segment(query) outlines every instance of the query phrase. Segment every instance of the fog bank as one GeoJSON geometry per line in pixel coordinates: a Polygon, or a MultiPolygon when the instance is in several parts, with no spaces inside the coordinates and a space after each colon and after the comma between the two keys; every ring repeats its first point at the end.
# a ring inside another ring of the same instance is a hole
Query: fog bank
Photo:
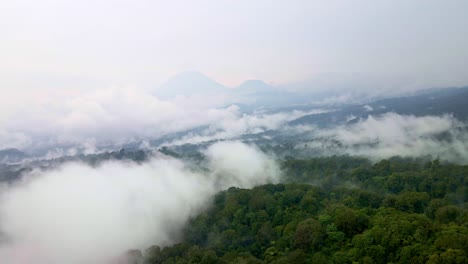
{"type": "Polygon", "coordinates": [[[307,143],[307,148],[318,150],[325,155],[347,154],[364,156],[376,161],[394,156],[415,157],[430,155],[434,158],[438,158],[452,162],[463,164],[467,164],[468,156],[468,125],[450,115],[436,116],[425,116],[401,115],[394,113],[389,113],[379,116],[371,116],[357,121],[352,124],[343,125],[330,129],[321,129],[314,127],[299,127],[295,130],[307,131],[313,139],[307,143]]]}
{"type": "Polygon", "coordinates": [[[280,173],[277,164],[270,158],[255,148],[238,142],[225,142],[212,145],[206,151],[208,159],[206,171],[193,171],[182,161],[160,155],[141,165],[114,161],[107,162],[95,168],[79,163],[66,164],[55,170],[39,172],[12,186],[1,193],[0,216],[0,258],[4,264],[21,264],[25,263],[54,264],[110,263],[118,256],[133,248],[144,249],[154,244],[165,245],[176,242],[177,233],[188,219],[205,208],[214,193],[231,186],[250,187],[259,184],[278,181],[280,173]]]}

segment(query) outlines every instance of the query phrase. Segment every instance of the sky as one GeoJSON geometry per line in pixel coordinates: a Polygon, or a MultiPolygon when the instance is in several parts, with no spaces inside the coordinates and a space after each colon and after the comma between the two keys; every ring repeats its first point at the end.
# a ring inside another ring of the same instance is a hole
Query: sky
{"type": "Polygon", "coordinates": [[[468,84],[468,77],[465,73],[464,64],[468,59],[468,2],[463,0],[378,1],[368,0],[346,1],[315,1],[311,0],[281,1],[264,0],[248,1],[202,0],[198,1],[102,0],[73,1],[69,0],[17,0],[0,3],[0,88],[5,97],[14,91],[51,91],[70,94],[74,89],[93,89],[111,86],[133,86],[149,88],[156,87],[175,74],[188,70],[197,70],[228,86],[235,86],[247,79],[260,79],[273,84],[284,84],[322,76],[333,78],[340,75],[359,74],[383,81],[394,77],[428,86],[447,86],[468,84]]]}
{"type": "Polygon", "coordinates": [[[405,0],[379,1],[370,0],[340,1],[207,0],[192,1],[124,0],[41,0],[1,1],[0,8],[0,148],[14,147],[24,149],[40,143],[61,144],[84,141],[86,146],[105,139],[120,143],[142,137],[155,137],[210,124],[234,124],[236,133],[267,128],[263,125],[271,121],[276,126],[295,115],[258,117],[244,116],[238,108],[229,106],[231,98],[222,94],[213,97],[199,96],[177,97],[171,101],[153,96],[155,91],[173,76],[185,71],[197,71],[228,87],[234,87],[249,79],[259,79],[279,87],[295,90],[338,89],[337,100],[344,104],[352,96],[361,98],[365,95],[390,95],[389,91],[406,91],[410,89],[468,85],[465,65],[468,60],[468,1],[405,0]]]}

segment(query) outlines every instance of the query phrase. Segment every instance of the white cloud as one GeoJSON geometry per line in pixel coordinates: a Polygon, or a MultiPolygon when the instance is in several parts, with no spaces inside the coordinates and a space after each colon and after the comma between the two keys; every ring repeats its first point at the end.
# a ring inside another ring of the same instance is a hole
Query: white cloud
{"type": "Polygon", "coordinates": [[[176,234],[189,218],[207,206],[209,200],[216,191],[232,186],[247,187],[269,182],[278,182],[279,170],[274,161],[253,147],[237,142],[225,142],[213,145],[206,150],[209,159],[207,172],[194,171],[181,161],[163,156],[159,156],[146,163],[138,165],[133,163],[107,162],[96,168],[77,163],[66,164],[55,170],[39,172],[23,181],[5,190],[1,195],[0,212],[0,234],[5,234],[6,240],[2,241],[0,236],[0,259],[6,264],[36,263],[41,264],[58,264],[107,263],[111,259],[133,248],[144,249],[152,244],[165,245],[175,242],[176,234]]]}
{"type": "Polygon", "coordinates": [[[272,113],[263,112],[243,113],[238,106],[219,107],[226,104],[230,99],[227,95],[222,93],[218,96],[180,96],[170,99],[162,100],[152,95],[149,91],[133,87],[111,87],[97,90],[77,91],[49,96],[27,96],[21,92],[12,99],[22,103],[5,107],[0,124],[0,149],[9,148],[17,148],[43,158],[51,158],[69,154],[82,153],[86,154],[101,150],[110,150],[120,148],[123,144],[140,141],[146,142],[177,132],[200,128],[168,144],[197,143],[217,139],[234,139],[243,134],[258,133],[279,128],[287,122],[307,114],[322,113],[326,110],[319,109],[304,111],[292,111],[272,113]]]}
{"type": "Polygon", "coordinates": [[[361,155],[376,160],[393,156],[415,157],[423,155],[430,155],[454,162],[466,164],[468,157],[468,126],[449,115],[439,116],[426,116],[420,117],[409,115],[401,115],[393,113],[388,113],[377,117],[371,116],[352,125],[345,125],[330,129],[309,128],[310,134],[315,139],[307,145],[324,148],[323,152],[330,155],[347,153],[354,155],[361,155]],[[341,143],[337,145],[329,142],[330,138],[341,143]]]}
{"type": "Polygon", "coordinates": [[[233,106],[227,109],[232,109],[231,115],[228,115],[223,119],[218,122],[211,123],[208,128],[196,133],[191,133],[181,138],[168,143],[168,145],[178,145],[188,143],[192,143],[192,144],[219,139],[233,139],[244,134],[254,134],[264,132],[268,130],[272,130],[279,129],[288,122],[306,115],[323,113],[329,110],[318,109],[307,111],[299,111],[295,110],[290,112],[282,112],[270,114],[266,113],[255,113],[249,114],[241,113],[236,106],[233,106]]]}
{"type": "Polygon", "coordinates": [[[366,104],[366,105],[363,106],[363,108],[367,111],[373,111],[373,107],[371,107],[371,106],[366,104]]]}
{"type": "Polygon", "coordinates": [[[252,187],[267,182],[275,182],[278,178],[279,166],[265,154],[256,148],[239,142],[219,142],[209,147],[205,152],[205,153],[209,160],[209,166],[217,176],[222,186],[240,185],[246,187],[252,187]]]}
{"type": "Polygon", "coordinates": [[[209,98],[198,98],[204,103],[198,103],[195,97],[191,105],[177,97],[174,101],[163,101],[141,89],[129,87],[115,87],[84,92],[68,96],[54,96],[47,100],[36,100],[32,98],[15,98],[22,103],[8,107],[0,124],[0,148],[14,147],[22,149],[29,149],[58,145],[70,145],[93,141],[97,144],[107,143],[112,144],[118,144],[137,139],[147,139],[156,138],[163,135],[217,122],[227,119],[231,119],[238,114],[238,109],[233,107],[225,109],[214,107],[220,103],[214,99],[212,103],[209,98]]]}

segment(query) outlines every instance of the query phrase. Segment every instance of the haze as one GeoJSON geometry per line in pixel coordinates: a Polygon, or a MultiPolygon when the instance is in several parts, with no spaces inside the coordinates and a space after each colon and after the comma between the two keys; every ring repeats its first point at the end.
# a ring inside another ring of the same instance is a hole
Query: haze
{"type": "Polygon", "coordinates": [[[22,0],[3,2],[0,7],[0,85],[4,94],[1,101],[5,101],[13,90],[24,89],[29,91],[55,88],[63,92],[74,88],[89,89],[114,85],[154,88],[175,74],[188,70],[197,70],[228,86],[234,86],[248,79],[259,79],[276,84],[290,83],[312,78],[319,78],[328,81],[353,80],[362,86],[363,80],[377,83],[392,80],[401,86],[425,88],[429,87],[463,85],[468,83],[464,65],[468,58],[468,20],[466,13],[468,3],[462,0],[396,1],[242,1],[144,1],[107,0],[91,1],[47,0],[43,1],[22,0]]]}
{"type": "MultiPolygon", "coordinates": [[[[437,246],[455,234],[438,219],[457,220],[459,225],[466,217],[463,183],[468,162],[468,76],[465,71],[468,58],[468,1],[346,0],[319,1],[227,0],[174,1],[128,0],[14,0],[0,3],[0,262],[8,264],[91,264],[144,263],[161,252],[159,248],[185,242],[198,214],[230,207],[200,231],[208,240],[190,248],[195,252],[209,243],[241,243],[234,254],[245,254],[240,248],[250,244],[249,252],[269,263],[274,258],[290,263],[303,259],[339,257],[360,252],[349,247],[378,239],[351,237],[378,222],[374,217],[387,215],[385,206],[396,220],[405,213],[427,214],[434,226],[409,238],[394,239],[415,245],[393,254],[393,232],[387,247],[365,246],[384,262],[398,263],[394,258],[411,254],[433,259],[463,252],[437,246]],[[251,227],[234,230],[228,221],[244,218],[251,227]],[[318,255],[310,245],[331,246],[318,255]],[[434,238],[420,236],[423,232],[436,234],[434,238]],[[418,211],[394,212],[414,207],[418,211]],[[231,187],[253,188],[257,190],[240,190],[231,187]]],[[[216,260],[223,251],[216,250],[210,253],[216,260]]]]}

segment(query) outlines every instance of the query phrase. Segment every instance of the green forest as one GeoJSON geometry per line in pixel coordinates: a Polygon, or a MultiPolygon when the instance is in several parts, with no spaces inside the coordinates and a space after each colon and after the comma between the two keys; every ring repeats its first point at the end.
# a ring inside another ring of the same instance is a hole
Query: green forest
{"type": "Polygon", "coordinates": [[[290,159],[282,162],[283,180],[281,184],[268,184],[250,189],[230,188],[217,194],[207,210],[190,220],[180,237],[180,243],[167,247],[152,246],[142,253],[144,263],[152,264],[193,263],[399,263],[467,263],[468,242],[467,197],[466,183],[468,174],[468,167],[432,160],[392,158],[374,164],[365,159],[347,156],[335,156],[302,160],[290,159]]]}

